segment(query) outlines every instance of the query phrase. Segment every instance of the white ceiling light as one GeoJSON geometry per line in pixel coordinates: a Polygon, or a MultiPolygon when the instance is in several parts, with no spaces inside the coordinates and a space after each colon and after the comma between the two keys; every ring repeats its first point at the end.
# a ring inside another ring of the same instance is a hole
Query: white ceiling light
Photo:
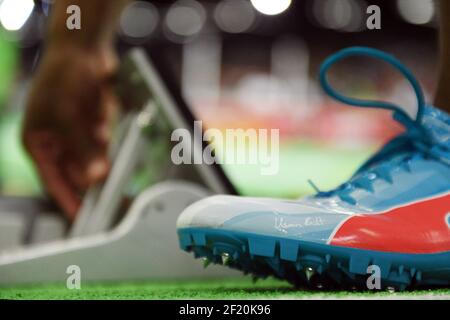
{"type": "Polygon", "coordinates": [[[4,0],[0,5],[0,21],[4,28],[10,31],[16,31],[22,28],[30,16],[33,10],[34,6],[34,0],[4,0]]]}
{"type": "Polygon", "coordinates": [[[252,5],[256,8],[255,9],[264,14],[269,15],[276,15],[281,13],[288,9],[291,4],[291,0],[251,0],[252,5]]]}

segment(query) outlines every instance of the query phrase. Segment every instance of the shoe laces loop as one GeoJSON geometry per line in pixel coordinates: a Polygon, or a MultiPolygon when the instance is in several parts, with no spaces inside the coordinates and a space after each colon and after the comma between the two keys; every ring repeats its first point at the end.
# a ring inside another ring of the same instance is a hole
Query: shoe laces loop
{"type": "Polygon", "coordinates": [[[320,69],[319,77],[321,85],[326,93],[333,98],[342,103],[360,107],[385,109],[393,111],[393,118],[404,126],[406,131],[393,139],[363,165],[348,182],[331,191],[317,191],[316,197],[338,196],[341,200],[353,205],[357,202],[351,195],[355,189],[363,189],[369,192],[373,192],[373,182],[377,179],[381,179],[389,183],[393,183],[391,172],[394,168],[402,168],[406,171],[410,171],[409,162],[414,156],[430,157],[450,166],[450,160],[445,156],[445,152],[449,153],[449,147],[437,142],[422,124],[422,119],[425,107],[425,100],[423,92],[417,80],[409,70],[401,62],[391,55],[376,49],[364,47],[351,47],[340,51],[326,59],[320,69]],[[352,56],[367,56],[387,62],[400,72],[408,81],[413,89],[417,99],[417,112],[415,117],[411,117],[403,108],[392,103],[383,101],[358,99],[346,96],[335,90],[328,82],[327,74],[332,65],[343,59],[352,56]]]}
{"type": "Polygon", "coordinates": [[[320,67],[319,76],[320,83],[326,93],[333,98],[345,104],[361,107],[372,108],[379,108],[393,111],[399,121],[407,127],[421,122],[425,105],[425,100],[423,92],[419,83],[409,69],[393,56],[382,51],[376,49],[365,47],[351,47],[339,51],[326,59],[320,67]],[[342,94],[333,88],[328,81],[327,74],[332,65],[344,59],[353,56],[367,56],[387,62],[400,72],[408,81],[413,89],[417,99],[417,113],[414,120],[407,114],[403,108],[395,104],[388,102],[373,100],[366,100],[349,97],[342,94]]]}

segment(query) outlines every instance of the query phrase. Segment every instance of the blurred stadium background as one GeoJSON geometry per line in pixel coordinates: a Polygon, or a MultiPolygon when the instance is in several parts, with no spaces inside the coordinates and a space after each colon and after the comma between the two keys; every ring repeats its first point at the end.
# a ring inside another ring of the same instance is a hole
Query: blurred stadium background
{"type": "MultiPolygon", "coordinates": [[[[425,88],[428,98],[432,94],[435,84],[437,49],[436,41],[437,33],[436,14],[432,0],[369,1],[381,8],[381,30],[367,30],[366,25],[368,0],[318,0],[290,1],[240,0],[196,1],[192,0],[160,1],[134,1],[122,14],[117,45],[121,54],[133,46],[142,46],[149,50],[164,50],[171,58],[185,95],[197,117],[205,122],[208,127],[224,128],[279,128],[281,136],[280,173],[275,176],[260,176],[258,166],[226,166],[225,170],[241,192],[246,195],[296,197],[314,192],[307,182],[310,178],[322,189],[332,188],[344,180],[380,145],[401,129],[390,120],[388,113],[342,106],[325,97],[318,85],[317,74],[320,63],[328,55],[341,48],[354,45],[372,46],[393,53],[410,66],[425,88]]],[[[20,144],[19,129],[31,76],[39,59],[45,34],[45,27],[52,1],[14,0],[0,0],[0,195],[32,196],[41,193],[41,188],[33,169],[20,144]]],[[[414,103],[412,94],[399,75],[385,65],[365,59],[354,59],[335,68],[333,75],[334,83],[348,94],[359,97],[388,100],[406,104],[414,103]]]]}

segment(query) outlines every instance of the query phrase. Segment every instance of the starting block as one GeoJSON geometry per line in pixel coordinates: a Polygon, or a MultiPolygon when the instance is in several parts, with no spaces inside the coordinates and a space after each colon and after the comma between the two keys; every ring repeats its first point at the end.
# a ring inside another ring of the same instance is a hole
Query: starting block
{"type": "MultiPolygon", "coordinates": [[[[177,127],[193,130],[194,118],[183,100],[179,89],[164,68],[164,62],[151,58],[141,49],[134,49],[125,57],[118,74],[118,94],[130,110],[118,126],[117,134],[111,147],[112,169],[104,184],[88,191],[75,221],[70,227],[56,209],[44,200],[12,198],[0,198],[0,286],[48,282],[66,282],[68,269],[72,265],[78,266],[81,273],[81,281],[118,281],[207,277],[238,276],[237,272],[211,265],[206,271],[201,264],[179,248],[176,232],[176,220],[181,212],[190,204],[214,193],[232,194],[237,193],[219,165],[173,165],[170,156],[170,132],[177,127]]],[[[192,141],[192,157],[197,152],[202,153],[205,146],[192,141]]]]}

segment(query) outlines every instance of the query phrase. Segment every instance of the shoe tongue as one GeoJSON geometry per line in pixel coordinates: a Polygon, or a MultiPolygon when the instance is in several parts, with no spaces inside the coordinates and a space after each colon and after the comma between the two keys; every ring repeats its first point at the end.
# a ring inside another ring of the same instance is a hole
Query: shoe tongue
{"type": "Polygon", "coordinates": [[[436,143],[450,147],[450,115],[436,108],[431,106],[424,107],[424,110],[421,122],[422,125],[431,136],[436,143]]]}

